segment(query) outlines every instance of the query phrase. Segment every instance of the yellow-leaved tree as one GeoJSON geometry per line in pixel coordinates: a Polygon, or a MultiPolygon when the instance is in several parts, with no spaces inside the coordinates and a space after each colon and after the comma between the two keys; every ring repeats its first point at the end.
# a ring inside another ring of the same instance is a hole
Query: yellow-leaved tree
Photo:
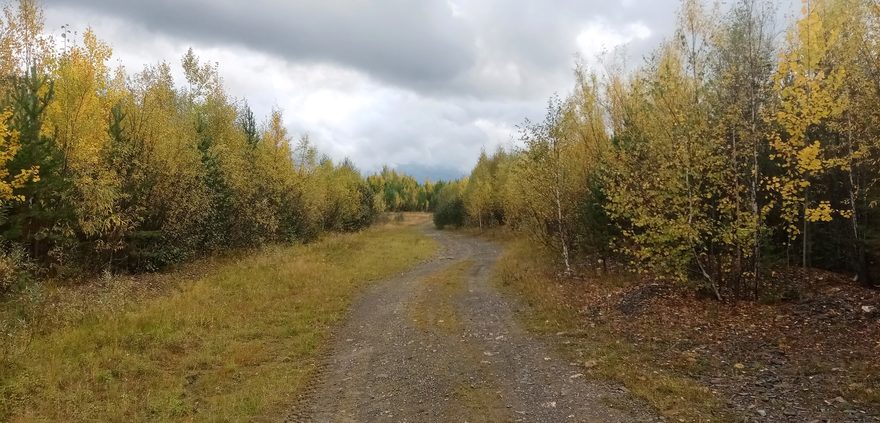
{"type": "Polygon", "coordinates": [[[849,217],[849,210],[835,208],[817,192],[810,190],[815,181],[839,163],[827,158],[828,125],[842,116],[848,106],[848,100],[842,89],[846,78],[846,69],[830,60],[829,53],[840,35],[841,27],[828,24],[829,0],[804,0],[803,15],[788,35],[788,45],[780,60],[774,79],[779,101],[778,109],[768,119],[778,129],[770,134],[770,159],[776,162],[782,172],[777,175],[769,177],[766,182],[768,189],[776,195],[767,206],[776,209],[784,222],[789,248],[799,236],[802,242],[801,262],[804,267],[809,264],[809,223],[831,221],[835,215],[849,217]]]}
{"type": "MultiPolygon", "coordinates": [[[[64,160],[61,173],[73,181],[72,203],[76,214],[77,227],[69,230],[80,232],[88,237],[99,237],[127,225],[122,215],[114,212],[115,198],[118,194],[118,181],[115,174],[102,163],[103,154],[109,140],[107,125],[111,109],[119,94],[113,91],[110,82],[110,73],[107,63],[112,53],[110,47],[98,39],[90,28],[83,34],[82,45],[72,44],[69,49],[54,60],[54,99],[46,109],[47,121],[43,131],[54,138],[62,153],[64,160]]],[[[116,249],[119,245],[104,245],[100,248],[116,249]]]]}
{"type": "Polygon", "coordinates": [[[15,156],[20,148],[20,142],[18,133],[10,129],[7,123],[12,113],[8,112],[0,113],[0,206],[17,201],[23,201],[24,197],[14,191],[24,186],[28,181],[39,181],[38,170],[38,166],[33,166],[29,169],[22,170],[15,175],[11,175],[7,165],[15,156]]]}

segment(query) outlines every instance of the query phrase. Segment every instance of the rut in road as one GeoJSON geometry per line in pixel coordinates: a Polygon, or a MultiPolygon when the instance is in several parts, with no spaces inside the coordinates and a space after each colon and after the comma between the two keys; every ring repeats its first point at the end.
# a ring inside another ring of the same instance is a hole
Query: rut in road
{"type": "Polygon", "coordinates": [[[412,422],[469,421],[588,422],[634,422],[659,420],[649,409],[621,389],[584,378],[580,367],[559,359],[542,340],[524,330],[514,316],[514,305],[494,289],[490,281],[491,270],[499,254],[498,245],[463,235],[438,231],[425,227],[425,231],[440,242],[442,251],[437,259],[420,265],[395,278],[376,284],[366,291],[354,305],[349,318],[335,334],[329,355],[321,366],[315,383],[287,420],[293,422],[364,422],[381,421],[412,422]]]}

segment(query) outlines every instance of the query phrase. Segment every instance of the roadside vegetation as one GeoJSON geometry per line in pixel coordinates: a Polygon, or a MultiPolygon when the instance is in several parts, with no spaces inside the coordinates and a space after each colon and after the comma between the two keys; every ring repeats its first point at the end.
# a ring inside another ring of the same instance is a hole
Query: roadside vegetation
{"type": "Polygon", "coordinates": [[[880,372],[875,349],[880,341],[880,328],[874,315],[862,312],[859,305],[880,303],[880,292],[866,290],[831,272],[822,272],[803,292],[801,300],[769,304],[753,302],[722,303],[702,297],[689,287],[648,280],[637,274],[616,269],[581,273],[575,277],[560,277],[550,249],[535,248],[534,243],[497,228],[483,233],[506,247],[496,268],[495,281],[501,289],[527,303],[520,316],[531,329],[542,334],[573,362],[583,366],[586,377],[615,380],[646,401],[665,416],[676,421],[741,421],[748,418],[763,421],[809,421],[820,418],[830,421],[869,421],[880,413],[880,372]]]}
{"type": "Polygon", "coordinates": [[[227,94],[217,64],[205,63],[191,50],[179,62],[186,83],[175,84],[170,63],[147,64],[140,71],[113,67],[112,48],[90,29],[81,34],[67,30],[60,39],[44,32],[42,11],[36,0],[23,0],[6,4],[0,17],[0,246],[0,266],[11,271],[3,274],[0,294],[22,288],[19,275],[12,271],[29,265],[41,275],[71,279],[102,272],[116,273],[150,271],[216,252],[286,242],[308,242],[327,232],[357,230],[368,226],[385,207],[360,172],[347,159],[337,164],[320,154],[304,135],[296,140],[286,130],[280,109],[259,122],[245,100],[227,94]]]}
{"type": "Polygon", "coordinates": [[[228,95],[217,64],[201,60],[191,48],[178,64],[158,63],[131,70],[114,66],[113,50],[91,28],[80,34],[65,28],[60,38],[45,32],[39,1],[21,0],[6,3],[0,15],[0,295],[26,290],[29,280],[50,277],[74,281],[81,276],[152,271],[211,254],[278,243],[307,243],[326,233],[355,231],[369,226],[381,212],[430,211],[435,187],[444,185],[419,181],[387,168],[367,178],[348,159],[335,163],[316,149],[306,134],[298,137],[288,133],[281,110],[274,110],[263,120],[254,115],[246,100],[228,95]],[[172,77],[178,65],[186,79],[182,84],[172,77]]]}
{"type": "MultiPolygon", "coordinates": [[[[680,368],[663,365],[665,357],[658,356],[656,350],[645,348],[647,345],[631,339],[606,322],[589,317],[602,302],[593,297],[632,286],[636,280],[632,275],[606,275],[585,281],[559,281],[556,275],[556,268],[548,258],[552,252],[545,250],[536,252],[530,242],[517,239],[509,234],[493,234],[495,241],[505,245],[504,253],[496,267],[495,282],[503,291],[521,298],[528,305],[527,312],[519,314],[528,328],[549,337],[567,359],[583,366],[586,376],[597,379],[611,379],[622,384],[637,396],[644,399],[663,415],[676,421],[735,421],[720,398],[716,397],[708,387],[680,372],[680,368]]],[[[657,328],[656,336],[664,336],[665,328],[657,328]]],[[[685,361],[679,364],[693,364],[685,361]]]]}
{"type": "MultiPolygon", "coordinates": [[[[352,297],[371,282],[395,274],[434,254],[438,246],[418,229],[426,216],[408,216],[403,222],[387,223],[353,234],[328,235],[317,242],[302,246],[272,246],[253,252],[204,260],[164,273],[107,280],[74,287],[51,287],[45,297],[51,303],[38,305],[49,315],[30,326],[6,335],[22,348],[7,353],[0,364],[0,421],[167,421],[171,420],[228,421],[272,420],[282,418],[313,373],[316,359],[333,326],[345,315],[352,297]]],[[[13,309],[4,305],[4,321],[12,317],[5,312],[13,309]]]]}
{"type": "Polygon", "coordinates": [[[675,34],[635,69],[626,69],[607,54],[601,67],[577,66],[575,87],[568,96],[550,98],[544,121],[524,123],[518,146],[481,154],[469,177],[447,184],[435,194],[434,219],[437,228],[466,226],[490,236],[502,233],[509,250],[497,269],[499,281],[534,306],[523,316],[583,361],[591,374],[619,381],[671,418],[698,421],[748,418],[804,422],[819,417],[837,421],[863,421],[879,414],[876,349],[879,342],[880,224],[877,211],[880,153],[880,59],[880,8],[874,0],[805,0],[799,18],[782,31],[775,27],[773,2],[741,0],[719,9],[699,0],[684,0],[675,34]]]}
{"type": "MultiPolygon", "coordinates": [[[[311,356],[328,323],[338,318],[354,289],[368,279],[400,269],[426,254],[426,244],[412,245],[414,232],[374,231],[348,237],[335,234],[362,231],[377,222],[402,222],[403,215],[384,215],[385,211],[429,210],[433,183],[419,184],[412,177],[387,170],[367,178],[347,160],[336,163],[320,153],[305,135],[296,138],[287,131],[280,109],[259,121],[245,100],[228,95],[216,63],[205,63],[190,49],[179,63],[186,81],[175,81],[170,63],[147,64],[141,69],[114,68],[113,50],[91,28],[80,34],[65,28],[59,38],[46,32],[38,0],[5,1],[0,14],[0,338],[0,415],[25,418],[109,420],[164,420],[204,413],[215,416],[257,416],[281,396],[294,391],[301,375],[281,375],[276,353],[291,347],[292,361],[311,356]],[[268,378],[285,376],[271,383],[288,385],[260,397],[237,384],[236,366],[252,368],[253,389],[265,389],[268,378]],[[324,258],[335,248],[351,254],[351,268],[343,269],[342,257],[324,258]],[[170,268],[177,269],[169,274],[137,276],[170,268]],[[357,260],[376,259],[373,269],[357,260]],[[212,394],[218,403],[203,404],[212,394]],[[230,380],[217,375],[221,366],[230,380]],[[316,246],[301,246],[328,237],[316,246]],[[193,379],[181,386],[181,377],[193,379]]],[[[292,366],[304,373],[308,364],[292,366]]]]}
{"type": "Polygon", "coordinates": [[[880,24],[880,10],[875,2],[864,0],[817,0],[804,3],[803,16],[780,37],[774,37],[772,2],[739,0],[722,13],[698,0],[683,1],[676,33],[647,58],[645,65],[629,72],[617,65],[612,56],[604,58],[607,71],[599,72],[583,64],[576,69],[577,82],[569,97],[551,97],[544,121],[524,123],[519,147],[481,155],[469,178],[448,184],[434,195],[437,225],[506,226],[553,250],[562,273],[573,274],[582,263],[591,267],[614,260],[653,278],[690,285],[719,300],[796,298],[799,285],[785,286],[774,278],[774,269],[799,267],[795,280],[806,281],[814,268],[848,273],[860,285],[873,289],[878,266],[877,183],[880,179],[880,118],[876,105],[880,100],[880,46],[876,34],[880,24]]]}

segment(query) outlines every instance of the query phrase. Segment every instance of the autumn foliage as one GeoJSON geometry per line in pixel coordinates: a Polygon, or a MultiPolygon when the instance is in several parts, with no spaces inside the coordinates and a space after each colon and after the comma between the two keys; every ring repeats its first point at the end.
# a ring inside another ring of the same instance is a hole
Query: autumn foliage
{"type": "Polygon", "coordinates": [[[577,66],[577,85],[565,99],[551,99],[544,122],[525,122],[519,147],[480,158],[460,195],[470,223],[477,226],[504,224],[529,235],[557,252],[563,272],[572,272],[576,262],[602,268],[610,257],[624,262],[632,270],[675,281],[694,283],[714,297],[758,298],[764,293],[769,268],[788,265],[852,272],[863,285],[874,286],[877,268],[874,258],[880,251],[876,210],[880,177],[880,116],[876,105],[880,103],[880,6],[869,0],[804,0],[802,14],[781,39],[774,34],[772,2],[741,0],[720,10],[696,0],[682,2],[676,32],[636,69],[628,70],[608,56],[601,67],[577,66]]]}
{"type": "Polygon", "coordinates": [[[149,270],[221,249],[258,246],[270,242],[309,241],[324,231],[351,231],[368,225],[380,209],[370,185],[348,160],[338,164],[320,155],[305,136],[296,142],[286,129],[281,112],[276,111],[259,124],[245,101],[231,97],[225,90],[216,65],[203,63],[191,50],[180,60],[187,82],[176,86],[169,63],[149,65],[135,73],[111,66],[112,50],[90,29],[80,35],[67,30],[58,41],[44,34],[42,12],[34,0],[23,0],[4,9],[0,24],[0,227],[4,249],[21,251],[52,273],[103,270],[149,270]]]}

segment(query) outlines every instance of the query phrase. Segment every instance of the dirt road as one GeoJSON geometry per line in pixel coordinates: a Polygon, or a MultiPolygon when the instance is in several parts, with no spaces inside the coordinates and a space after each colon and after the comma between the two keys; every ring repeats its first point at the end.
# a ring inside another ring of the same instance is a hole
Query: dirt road
{"type": "Polygon", "coordinates": [[[583,367],[559,359],[552,349],[540,339],[525,331],[515,318],[516,304],[496,291],[490,281],[491,269],[500,251],[496,245],[460,234],[436,231],[426,226],[424,230],[442,244],[440,256],[392,279],[375,284],[356,302],[346,323],[336,331],[328,356],[319,369],[317,380],[288,418],[289,422],[446,422],[512,421],[543,422],[623,422],[660,421],[648,409],[620,388],[588,380],[583,375],[583,367]]]}

